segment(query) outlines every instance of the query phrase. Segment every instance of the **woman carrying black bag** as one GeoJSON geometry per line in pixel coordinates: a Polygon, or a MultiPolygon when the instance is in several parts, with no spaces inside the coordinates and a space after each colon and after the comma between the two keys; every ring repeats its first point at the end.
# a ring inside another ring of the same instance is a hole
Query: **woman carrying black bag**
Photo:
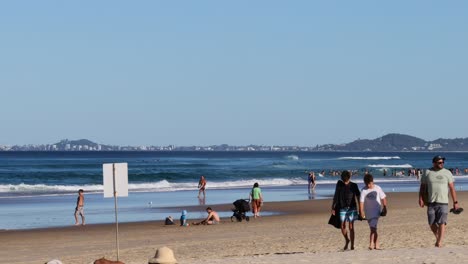
{"type": "Polygon", "coordinates": [[[356,183],[350,181],[351,175],[350,171],[343,171],[341,175],[341,180],[337,182],[331,212],[333,217],[339,215],[340,220],[341,224],[341,230],[342,234],[345,239],[345,243],[344,250],[348,250],[349,243],[351,243],[351,250],[354,250],[354,241],[355,237],[354,226],[354,221],[359,218],[358,214],[359,210],[359,202],[355,202],[360,199],[360,192],[358,187],[356,183]],[[346,227],[346,222],[348,222],[349,236],[346,227]]]}

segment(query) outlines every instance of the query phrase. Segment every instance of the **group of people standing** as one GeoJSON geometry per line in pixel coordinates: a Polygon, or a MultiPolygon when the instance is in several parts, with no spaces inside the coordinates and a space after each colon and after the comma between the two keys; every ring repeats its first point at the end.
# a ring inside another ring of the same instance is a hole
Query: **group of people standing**
{"type": "MultiPolygon", "coordinates": [[[[365,187],[359,190],[357,184],[351,181],[351,174],[348,170],[341,173],[341,180],[337,182],[332,204],[331,213],[334,216],[339,216],[341,232],[345,240],[344,250],[354,249],[355,234],[354,229],[354,220],[367,220],[370,230],[369,245],[369,249],[380,249],[377,230],[378,221],[380,217],[387,215],[387,202],[386,195],[380,186],[376,185],[371,174],[365,174],[364,179],[365,187]]],[[[439,156],[435,156],[432,160],[433,166],[421,177],[421,181],[419,195],[419,203],[420,207],[427,207],[427,218],[430,228],[436,239],[435,247],[442,247],[442,243],[445,232],[449,210],[449,192],[452,199],[453,207],[450,211],[458,215],[463,209],[459,207],[453,180],[453,176],[451,172],[444,168],[445,157],[439,156]]]]}

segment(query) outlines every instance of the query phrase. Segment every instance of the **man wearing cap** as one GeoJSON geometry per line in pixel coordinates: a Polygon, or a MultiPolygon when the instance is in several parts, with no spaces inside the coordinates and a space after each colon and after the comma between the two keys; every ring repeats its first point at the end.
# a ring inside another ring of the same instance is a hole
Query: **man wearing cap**
{"type": "Polygon", "coordinates": [[[449,190],[453,204],[453,210],[458,210],[458,203],[455,190],[452,173],[448,170],[444,168],[445,157],[439,156],[435,156],[432,161],[434,166],[430,169],[426,170],[425,174],[422,176],[419,194],[419,203],[420,207],[427,206],[427,214],[430,227],[436,238],[435,247],[442,247],[442,242],[445,231],[445,227],[447,223],[448,208],[449,200],[448,196],[449,190]]]}

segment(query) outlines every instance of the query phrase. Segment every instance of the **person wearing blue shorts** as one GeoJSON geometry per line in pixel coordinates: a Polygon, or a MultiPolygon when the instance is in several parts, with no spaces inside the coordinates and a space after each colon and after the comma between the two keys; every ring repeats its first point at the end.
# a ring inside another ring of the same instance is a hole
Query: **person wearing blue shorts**
{"type": "Polygon", "coordinates": [[[348,250],[349,245],[351,242],[351,250],[354,250],[354,242],[355,238],[354,225],[354,221],[358,219],[358,209],[359,203],[355,201],[360,199],[360,192],[358,187],[356,183],[350,181],[351,175],[350,171],[343,171],[341,175],[341,180],[337,182],[332,206],[332,214],[340,213],[339,214],[341,222],[341,230],[342,234],[345,239],[345,243],[344,250],[348,250]],[[349,237],[348,236],[348,232],[346,228],[346,223],[348,223],[349,237]]]}

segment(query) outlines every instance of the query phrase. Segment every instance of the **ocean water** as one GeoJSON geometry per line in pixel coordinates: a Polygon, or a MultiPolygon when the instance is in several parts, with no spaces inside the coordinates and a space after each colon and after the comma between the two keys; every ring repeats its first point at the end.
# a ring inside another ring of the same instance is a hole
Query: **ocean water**
{"type": "MultiPolygon", "coordinates": [[[[362,176],[367,171],[373,174],[376,182],[387,192],[417,192],[419,183],[415,176],[407,176],[409,168],[425,169],[431,166],[431,159],[436,154],[447,156],[446,167],[460,170],[461,175],[456,177],[457,190],[466,190],[468,186],[468,176],[463,172],[468,166],[468,153],[387,153],[351,152],[289,153],[267,152],[0,152],[0,229],[17,229],[62,226],[74,224],[73,212],[76,201],[76,193],[78,189],[85,189],[87,224],[114,222],[114,199],[103,198],[102,190],[103,186],[102,163],[127,162],[129,170],[129,196],[119,198],[119,222],[160,220],[169,215],[179,218],[180,212],[173,208],[194,205],[213,205],[232,202],[240,198],[247,198],[253,183],[258,182],[262,188],[266,201],[284,201],[329,198],[333,193],[335,184],[339,176],[333,176],[333,171],[354,170],[358,174],[352,179],[362,187],[362,176]],[[200,175],[205,175],[207,179],[207,198],[202,200],[197,199],[197,185],[200,175]],[[318,184],[316,191],[310,197],[306,189],[308,171],[316,172],[318,184]],[[383,176],[385,168],[387,175],[383,176]]],[[[206,214],[202,212],[189,212],[189,218],[200,218],[206,214]]],[[[233,212],[220,212],[223,217],[229,217],[233,212]]],[[[266,210],[266,214],[275,214],[266,210]]]]}

